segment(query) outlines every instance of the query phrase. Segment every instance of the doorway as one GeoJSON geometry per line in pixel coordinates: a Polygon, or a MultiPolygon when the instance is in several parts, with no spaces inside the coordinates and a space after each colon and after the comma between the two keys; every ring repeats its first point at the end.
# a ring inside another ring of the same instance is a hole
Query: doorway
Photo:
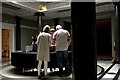
{"type": "Polygon", "coordinates": [[[10,31],[11,33],[10,29],[2,29],[2,61],[4,61],[4,62],[9,60],[10,58],[10,31]]]}
{"type": "Polygon", "coordinates": [[[96,30],[97,44],[97,58],[100,59],[110,59],[111,61],[112,57],[112,41],[111,26],[111,19],[103,19],[101,20],[97,20],[96,23],[96,30]]]}

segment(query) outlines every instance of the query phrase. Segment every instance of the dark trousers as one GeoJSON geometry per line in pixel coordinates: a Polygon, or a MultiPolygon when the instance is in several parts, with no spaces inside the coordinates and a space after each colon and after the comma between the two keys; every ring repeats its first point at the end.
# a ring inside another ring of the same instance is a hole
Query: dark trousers
{"type": "Polygon", "coordinates": [[[63,67],[65,67],[65,71],[67,71],[69,68],[69,64],[68,55],[68,51],[57,51],[57,54],[56,52],[58,62],[59,70],[62,74],[63,70],[63,67]],[[63,63],[63,61],[64,61],[64,62],[63,63]]]}

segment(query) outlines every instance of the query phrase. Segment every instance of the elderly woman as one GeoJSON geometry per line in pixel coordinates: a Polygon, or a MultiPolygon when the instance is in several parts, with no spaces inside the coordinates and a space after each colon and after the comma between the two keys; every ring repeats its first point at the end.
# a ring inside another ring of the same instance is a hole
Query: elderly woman
{"type": "Polygon", "coordinates": [[[47,25],[43,28],[43,32],[40,33],[37,38],[37,47],[38,45],[37,53],[38,67],[38,76],[39,80],[41,78],[47,78],[48,77],[47,74],[48,63],[50,60],[50,47],[49,49],[51,42],[51,35],[49,34],[50,30],[50,26],[48,25],[47,25]],[[44,74],[43,77],[40,73],[42,62],[43,60],[44,62],[44,74]]]}

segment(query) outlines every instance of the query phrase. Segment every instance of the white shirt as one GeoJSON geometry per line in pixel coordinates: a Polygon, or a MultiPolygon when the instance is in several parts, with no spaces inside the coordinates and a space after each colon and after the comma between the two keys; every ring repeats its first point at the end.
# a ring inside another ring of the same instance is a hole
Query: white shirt
{"type": "Polygon", "coordinates": [[[56,43],[56,51],[64,51],[68,49],[68,44],[67,40],[70,35],[68,31],[63,29],[60,29],[56,31],[53,35],[53,39],[57,40],[55,41],[56,43]]]}

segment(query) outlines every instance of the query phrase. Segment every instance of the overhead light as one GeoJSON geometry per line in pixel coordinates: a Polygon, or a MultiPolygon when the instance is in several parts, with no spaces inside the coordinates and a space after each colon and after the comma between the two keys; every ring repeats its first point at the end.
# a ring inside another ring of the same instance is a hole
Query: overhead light
{"type": "Polygon", "coordinates": [[[16,4],[17,2],[18,1],[12,0],[6,0],[8,1],[16,4]]]}
{"type": "Polygon", "coordinates": [[[46,2],[56,2],[67,1],[65,0],[36,0],[34,1],[46,2]]]}
{"type": "Polygon", "coordinates": [[[38,12],[42,12],[47,11],[47,7],[44,5],[40,5],[38,11],[38,12]]]}
{"type": "Polygon", "coordinates": [[[94,0],[99,3],[100,2],[111,2],[115,0],[94,0]]]}

